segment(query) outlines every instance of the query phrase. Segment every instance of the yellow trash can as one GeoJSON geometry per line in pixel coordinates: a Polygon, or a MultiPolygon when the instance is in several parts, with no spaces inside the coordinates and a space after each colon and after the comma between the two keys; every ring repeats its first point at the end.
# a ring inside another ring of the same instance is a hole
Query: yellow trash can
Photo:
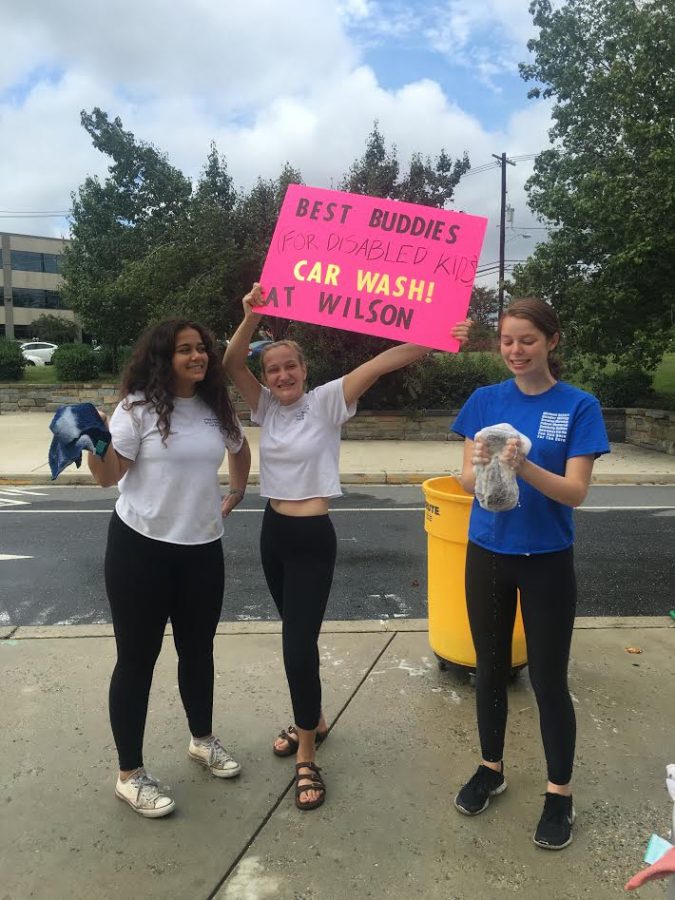
{"type": "MultiPolygon", "coordinates": [[[[468,619],[465,594],[465,565],[470,513],[473,497],[466,493],[456,477],[446,476],[426,480],[422,486],[425,498],[425,529],[428,535],[428,600],[429,642],[442,667],[447,662],[475,671],[476,657],[468,619]]],[[[512,671],[516,672],[527,664],[527,657],[524,630],[520,607],[518,603],[512,643],[512,671]]]]}

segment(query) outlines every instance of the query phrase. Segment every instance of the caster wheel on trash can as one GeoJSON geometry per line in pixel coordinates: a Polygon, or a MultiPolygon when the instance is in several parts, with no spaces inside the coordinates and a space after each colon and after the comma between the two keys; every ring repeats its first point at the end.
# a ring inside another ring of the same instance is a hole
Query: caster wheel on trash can
{"type": "Polygon", "coordinates": [[[468,683],[470,679],[474,677],[475,673],[472,669],[445,659],[437,654],[435,654],[440,672],[447,672],[456,681],[463,684],[468,683]]]}

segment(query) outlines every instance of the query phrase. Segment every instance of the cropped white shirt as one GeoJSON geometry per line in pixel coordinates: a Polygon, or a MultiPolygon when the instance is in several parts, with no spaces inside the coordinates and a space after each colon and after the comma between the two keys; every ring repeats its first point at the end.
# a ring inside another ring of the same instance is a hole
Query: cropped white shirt
{"type": "Polygon", "coordinates": [[[317,497],[336,497],[342,494],[339,473],[339,461],[341,426],[356,412],[356,403],[346,406],[343,389],[343,377],[311,390],[292,404],[284,406],[273,396],[268,388],[263,387],[257,409],[251,411],[251,420],[261,426],[260,445],[260,496],[274,499],[299,500],[317,497]]]}
{"type": "Polygon", "coordinates": [[[124,402],[142,399],[144,395],[137,393],[129,396],[116,407],[109,424],[114,450],[134,463],[118,484],[120,495],[116,504],[116,512],[125,524],[149,538],[183,545],[207,543],[222,537],[221,493],[217,473],[227,451],[235,453],[243,446],[243,431],[237,441],[228,437],[212,409],[200,397],[174,398],[174,408],[170,418],[170,434],[164,444],[157,425],[158,417],[154,407],[146,403],[125,410],[124,402]]]}

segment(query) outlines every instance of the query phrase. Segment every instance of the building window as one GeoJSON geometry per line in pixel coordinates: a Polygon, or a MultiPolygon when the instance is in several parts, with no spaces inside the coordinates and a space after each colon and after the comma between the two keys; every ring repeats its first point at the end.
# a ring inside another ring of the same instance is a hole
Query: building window
{"type": "Polygon", "coordinates": [[[28,308],[51,309],[67,309],[68,307],[58,292],[38,289],[18,288],[12,288],[13,302],[15,307],[28,308]]]}
{"type": "Polygon", "coordinates": [[[11,268],[18,271],[39,272],[58,274],[60,271],[62,256],[55,254],[41,253],[26,251],[11,250],[11,268]]]}
{"type": "Polygon", "coordinates": [[[16,340],[31,340],[34,336],[34,330],[32,325],[14,325],[14,336],[16,340]]]}

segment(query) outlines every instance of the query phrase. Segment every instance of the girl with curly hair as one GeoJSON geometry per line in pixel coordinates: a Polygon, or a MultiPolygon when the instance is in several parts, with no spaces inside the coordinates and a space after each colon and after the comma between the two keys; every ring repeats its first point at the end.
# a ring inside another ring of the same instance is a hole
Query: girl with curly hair
{"type": "Polygon", "coordinates": [[[238,776],[241,768],[211,731],[214,681],[213,640],[221,611],[224,583],[222,521],[244,497],[250,464],[250,452],[228,394],[222,365],[211,334],[197,322],[176,318],[154,325],[140,338],[123,375],[120,400],[109,422],[112,442],[102,460],[89,453],[89,467],[99,486],[119,485],[120,494],[109,527],[105,563],[105,581],[112,614],[118,657],[111,679],[109,695],[110,719],[120,763],[115,793],[143,817],[158,818],[173,812],[176,802],[144,768],[143,739],[152,676],[169,618],[178,657],[178,683],[191,734],[188,753],[218,778],[238,776]],[[222,499],[217,472],[227,451],[231,489],[222,499]]]}

